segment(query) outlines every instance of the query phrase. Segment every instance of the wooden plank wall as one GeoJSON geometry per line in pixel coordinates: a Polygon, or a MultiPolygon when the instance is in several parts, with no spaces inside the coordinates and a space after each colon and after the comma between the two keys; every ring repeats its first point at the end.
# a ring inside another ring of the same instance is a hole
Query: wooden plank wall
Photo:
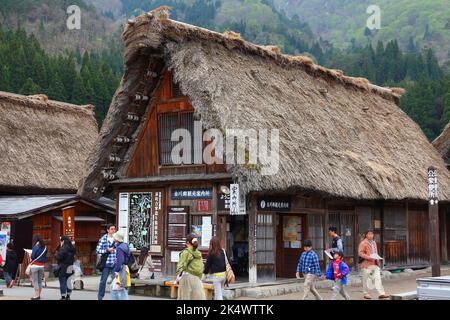
{"type": "Polygon", "coordinates": [[[146,177],[160,175],[197,173],[203,173],[226,172],[226,167],[223,165],[193,165],[171,166],[160,166],[159,161],[158,118],[160,114],[175,112],[193,112],[194,110],[192,105],[186,96],[176,96],[173,92],[172,74],[168,71],[165,75],[160,87],[156,91],[155,96],[149,109],[144,129],[138,138],[137,144],[130,161],[126,174],[127,178],[146,177]]]}

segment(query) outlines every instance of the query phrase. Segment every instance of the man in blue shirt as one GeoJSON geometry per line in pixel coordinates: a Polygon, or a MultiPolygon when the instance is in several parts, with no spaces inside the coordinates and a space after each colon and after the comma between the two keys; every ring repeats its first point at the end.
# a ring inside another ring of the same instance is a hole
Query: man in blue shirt
{"type": "Polygon", "coordinates": [[[111,278],[114,279],[114,268],[116,257],[115,246],[115,242],[113,236],[116,232],[116,225],[107,225],[107,233],[100,239],[96,248],[97,255],[107,255],[106,261],[102,268],[102,272],[100,281],[99,285],[98,300],[102,300],[104,298],[106,285],[108,277],[111,273],[111,278]]]}
{"type": "Polygon", "coordinates": [[[309,240],[305,240],[303,244],[304,251],[301,255],[297,268],[296,277],[300,279],[300,273],[304,273],[303,274],[305,278],[304,287],[304,292],[302,300],[305,300],[310,291],[311,291],[317,300],[323,300],[318,292],[315,287],[315,281],[322,275],[317,254],[312,250],[312,242],[309,240]]]}

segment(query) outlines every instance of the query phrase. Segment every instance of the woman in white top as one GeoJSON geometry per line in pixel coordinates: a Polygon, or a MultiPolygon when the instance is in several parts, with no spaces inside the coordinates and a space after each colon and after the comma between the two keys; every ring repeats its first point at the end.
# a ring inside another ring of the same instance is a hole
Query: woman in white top
{"type": "Polygon", "coordinates": [[[145,247],[141,249],[140,255],[138,259],[138,263],[140,267],[139,270],[139,279],[145,279],[143,280],[153,279],[154,277],[154,266],[151,255],[148,253],[149,249],[145,247]]]}

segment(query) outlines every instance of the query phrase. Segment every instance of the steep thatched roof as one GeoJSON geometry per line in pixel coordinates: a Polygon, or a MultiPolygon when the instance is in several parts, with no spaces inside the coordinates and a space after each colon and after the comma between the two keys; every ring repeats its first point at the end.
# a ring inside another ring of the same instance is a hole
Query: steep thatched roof
{"type": "Polygon", "coordinates": [[[87,156],[93,147],[98,136],[98,128],[93,113],[93,106],[77,106],[70,104],[48,100],[45,95],[27,96],[18,95],[4,92],[0,92],[0,169],[0,193],[19,194],[28,193],[50,193],[73,192],[77,190],[78,183],[85,169],[84,167],[87,156]]]}
{"type": "Polygon", "coordinates": [[[432,143],[432,145],[436,148],[443,158],[447,165],[450,165],[450,123],[446,125],[446,126],[442,132],[432,143]]]}
{"type": "Polygon", "coordinates": [[[222,34],[167,19],[151,12],[129,22],[123,34],[125,46],[125,74],[101,131],[96,150],[89,158],[90,167],[79,193],[85,196],[98,197],[108,182],[101,173],[103,169],[122,179],[125,165],[107,162],[109,155],[113,154],[127,160],[133,147],[115,145],[112,140],[120,134],[135,138],[142,129],[142,122],[134,125],[126,122],[127,112],[143,115],[150,104],[142,104],[134,99],[136,93],[152,96],[165,69],[172,70],[182,92],[190,98],[196,113],[200,115],[206,127],[231,128],[280,129],[280,172],[273,176],[262,176],[258,171],[242,166],[229,166],[229,173],[248,191],[312,191],[331,196],[360,199],[427,199],[427,182],[426,171],[429,165],[437,166],[440,174],[440,198],[447,201],[450,197],[450,178],[442,160],[418,126],[397,105],[402,90],[377,87],[365,79],[348,77],[338,70],[330,70],[314,64],[310,58],[283,55],[272,47],[263,47],[246,42],[233,32],[222,34]]]}

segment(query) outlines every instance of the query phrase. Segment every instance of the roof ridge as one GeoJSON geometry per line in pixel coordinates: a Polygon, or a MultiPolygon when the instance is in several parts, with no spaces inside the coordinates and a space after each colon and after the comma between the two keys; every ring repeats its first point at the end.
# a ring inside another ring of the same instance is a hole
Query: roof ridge
{"type": "Polygon", "coordinates": [[[19,103],[27,107],[51,107],[56,109],[60,109],[65,111],[82,112],[86,113],[90,115],[94,113],[94,105],[90,104],[82,105],[73,104],[71,103],[53,100],[49,100],[46,94],[24,95],[2,91],[0,91],[0,101],[5,100],[10,102],[19,103]]]}
{"type": "MultiPolygon", "coordinates": [[[[299,55],[295,56],[282,53],[278,47],[273,45],[260,45],[244,40],[239,33],[229,30],[227,30],[222,33],[175,20],[168,18],[168,11],[170,8],[164,6],[141,15],[134,19],[130,19],[125,27],[122,37],[126,47],[135,41],[128,42],[127,39],[135,33],[136,29],[153,21],[159,23],[162,28],[155,32],[164,34],[164,28],[174,28],[174,34],[165,36],[176,41],[175,37],[180,37],[181,33],[185,31],[185,36],[193,38],[196,36],[209,36],[207,40],[212,40],[225,46],[230,49],[239,46],[247,51],[265,58],[269,58],[277,63],[296,65],[302,66],[305,71],[311,73],[313,77],[331,78],[344,85],[350,85],[368,92],[374,93],[388,99],[392,99],[398,104],[401,96],[406,90],[402,88],[396,88],[384,87],[373,84],[366,78],[345,75],[343,71],[325,67],[315,63],[308,55],[299,55]]],[[[137,47],[149,45],[143,41],[137,47]]],[[[132,39],[140,42],[142,39],[142,35],[136,39],[132,39]]]]}

